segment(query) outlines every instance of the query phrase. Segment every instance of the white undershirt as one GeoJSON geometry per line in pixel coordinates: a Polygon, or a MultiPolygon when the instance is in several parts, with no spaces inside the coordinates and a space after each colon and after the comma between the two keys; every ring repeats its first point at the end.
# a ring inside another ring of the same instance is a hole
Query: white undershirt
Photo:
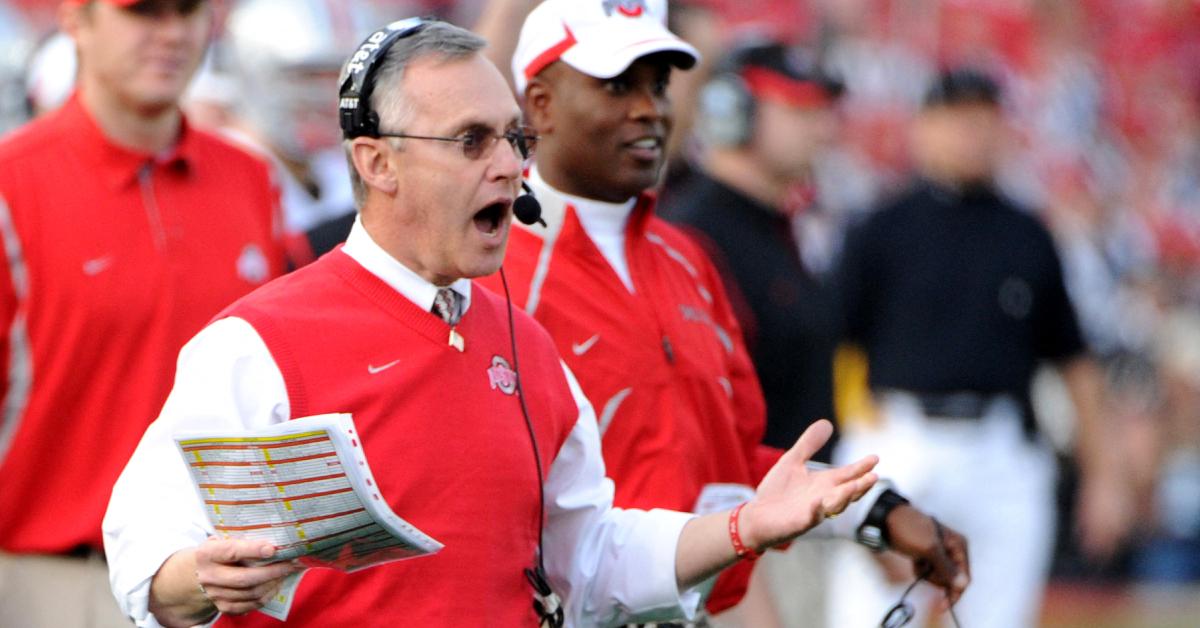
{"type": "Polygon", "coordinates": [[[552,191],[567,203],[575,208],[577,216],[585,232],[596,245],[603,256],[629,291],[633,294],[634,290],[625,251],[625,233],[629,218],[637,201],[636,197],[621,203],[612,203],[584,198],[564,193],[545,182],[535,166],[530,169],[529,180],[552,191]]]}

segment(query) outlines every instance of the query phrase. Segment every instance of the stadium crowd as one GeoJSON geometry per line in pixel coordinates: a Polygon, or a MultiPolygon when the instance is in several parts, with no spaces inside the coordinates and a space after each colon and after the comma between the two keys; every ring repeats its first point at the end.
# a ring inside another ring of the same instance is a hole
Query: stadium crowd
{"type": "MultiPolygon", "coordinates": [[[[811,176],[798,179],[782,204],[805,265],[817,277],[837,266],[844,233],[907,184],[914,167],[908,140],[930,83],[946,68],[971,67],[991,75],[1003,89],[1002,114],[1008,132],[997,159],[997,185],[1049,229],[1062,263],[1063,276],[1086,343],[1101,367],[1103,419],[1125,493],[1132,496],[1119,544],[1098,552],[1081,545],[1075,526],[1074,413],[1064,380],[1052,369],[1039,372],[1031,394],[1039,431],[1060,456],[1059,506],[1054,573],[1061,578],[1096,578],[1165,583],[1200,583],[1200,0],[671,0],[669,28],[701,51],[702,59],[692,71],[671,75],[675,124],[662,196],[667,202],[684,188],[712,141],[695,128],[702,84],[718,70],[715,62],[737,46],[756,41],[786,42],[805,54],[838,86],[828,146],[812,159],[811,176]]],[[[192,124],[208,124],[272,159],[281,191],[290,266],[299,267],[336,245],[349,231],[354,212],[332,110],[319,111],[336,89],[336,72],[347,54],[373,26],[408,15],[431,15],[487,34],[489,55],[506,74],[521,24],[535,0],[364,0],[360,2],[294,2],[295,26],[238,18],[239,0],[215,1],[213,48],[183,105],[192,124]],[[282,45],[272,50],[268,28],[282,45]]],[[[60,0],[0,0],[0,131],[8,131],[68,98],[74,54],[53,40],[60,0]]],[[[828,391],[841,421],[862,416],[863,393],[845,373],[853,370],[853,358],[838,365],[837,389],[828,391]]]]}

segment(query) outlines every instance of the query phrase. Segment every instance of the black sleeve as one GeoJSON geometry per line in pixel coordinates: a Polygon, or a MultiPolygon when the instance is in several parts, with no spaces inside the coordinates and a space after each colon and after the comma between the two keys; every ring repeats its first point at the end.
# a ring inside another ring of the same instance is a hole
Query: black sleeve
{"type": "Polygon", "coordinates": [[[320,223],[307,232],[306,236],[315,257],[319,257],[330,251],[346,240],[354,223],[357,213],[352,211],[339,217],[320,223]]]}
{"type": "Polygon", "coordinates": [[[1047,231],[1039,228],[1044,271],[1035,326],[1035,351],[1038,358],[1060,362],[1083,354],[1086,350],[1075,309],[1066,289],[1061,262],[1053,239],[1047,231]]]}
{"type": "Polygon", "coordinates": [[[870,305],[869,282],[867,278],[867,272],[870,267],[870,223],[858,223],[848,231],[835,275],[835,287],[837,294],[837,306],[841,316],[839,337],[860,344],[865,344],[865,336],[870,326],[870,317],[873,309],[870,305]]]}

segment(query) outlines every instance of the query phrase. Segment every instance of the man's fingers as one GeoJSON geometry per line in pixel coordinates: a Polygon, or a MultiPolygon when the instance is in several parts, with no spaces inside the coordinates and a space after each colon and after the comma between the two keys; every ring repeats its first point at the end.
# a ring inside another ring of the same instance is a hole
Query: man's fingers
{"type": "Polygon", "coordinates": [[[856,480],[850,501],[854,502],[860,499],[874,486],[879,477],[874,473],[867,473],[856,480]]]}
{"type": "Polygon", "coordinates": [[[205,592],[214,603],[218,601],[230,603],[259,601],[270,596],[280,588],[282,578],[262,583],[250,588],[229,588],[216,585],[205,585],[205,592]]]}
{"type": "Polygon", "coordinates": [[[840,484],[850,482],[865,475],[870,471],[878,464],[879,460],[878,456],[874,455],[868,455],[854,462],[843,466],[830,469],[827,472],[831,474],[836,483],[840,484]]]}
{"type": "Polygon", "coordinates": [[[267,541],[259,540],[235,539],[210,539],[201,545],[197,553],[198,560],[205,559],[211,562],[230,564],[238,563],[244,560],[258,560],[271,557],[275,552],[274,546],[267,541]]]}
{"type": "Polygon", "coordinates": [[[952,583],[957,575],[957,567],[946,552],[942,551],[941,548],[936,548],[920,561],[924,567],[931,569],[928,579],[931,583],[947,588],[952,587],[952,583]]]}
{"type": "Polygon", "coordinates": [[[821,503],[822,512],[829,516],[835,516],[840,513],[852,502],[862,497],[870,488],[876,480],[875,474],[870,473],[851,482],[844,483],[831,488],[821,503]]]}
{"type": "MultiPolygon", "coordinates": [[[[198,572],[198,579],[212,598],[212,591],[216,589],[251,591],[273,581],[279,580],[297,571],[297,567],[291,563],[285,562],[259,566],[215,565],[198,572]]],[[[252,599],[254,595],[248,594],[242,599],[252,599]]]]}
{"type": "Polygon", "coordinates": [[[215,603],[218,610],[223,613],[229,615],[243,615],[257,610],[264,605],[256,601],[248,602],[227,602],[215,603]]]}
{"type": "Polygon", "coordinates": [[[790,462],[802,464],[810,459],[828,440],[833,432],[833,425],[826,419],[821,419],[810,425],[799,438],[793,447],[784,454],[783,458],[788,458],[790,462]]]}
{"type": "Polygon", "coordinates": [[[944,543],[947,553],[959,569],[959,576],[953,584],[956,588],[965,589],[971,580],[968,543],[965,537],[955,531],[946,531],[944,543]]]}
{"type": "Polygon", "coordinates": [[[930,563],[935,569],[929,580],[943,587],[946,595],[946,607],[953,606],[965,591],[970,582],[969,563],[967,556],[967,543],[965,537],[952,530],[942,528],[941,544],[930,558],[930,563]]]}
{"type": "Polygon", "coordinates": [[[257,567],[219,566],[210,569],[212,578],[201,578],[205,594],[218,610],[224,613],[236,615],[247,613],[262,607],[272,599],[279,591],[285,578],[299,569],[296,565],[288,562],[257,567]]]}

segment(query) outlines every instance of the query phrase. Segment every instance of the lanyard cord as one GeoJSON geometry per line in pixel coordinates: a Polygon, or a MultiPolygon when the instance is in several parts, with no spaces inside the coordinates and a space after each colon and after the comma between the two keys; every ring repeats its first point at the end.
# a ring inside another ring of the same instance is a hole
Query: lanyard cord
{"type": "Polygon", "coordinates": [[[545,495],[544,476],[538,443],[523,393],[522,380],[519,368],[512,302],[507,280],[503,268],[500,268],[500,275],[505,295],[507,307],[507,314],[514,371],[516,375],[516,391],[534,455],[538,481],[538,541],[536,557],[536,565],[534,569],[525,568],[525,575],[539,597],[535,596],[534,606],[541,620],[542,625],[563,626],[563,609],[554,596],[548,582],[544,565],[543,550],[543,530],[545,523],[545,495]]]}

